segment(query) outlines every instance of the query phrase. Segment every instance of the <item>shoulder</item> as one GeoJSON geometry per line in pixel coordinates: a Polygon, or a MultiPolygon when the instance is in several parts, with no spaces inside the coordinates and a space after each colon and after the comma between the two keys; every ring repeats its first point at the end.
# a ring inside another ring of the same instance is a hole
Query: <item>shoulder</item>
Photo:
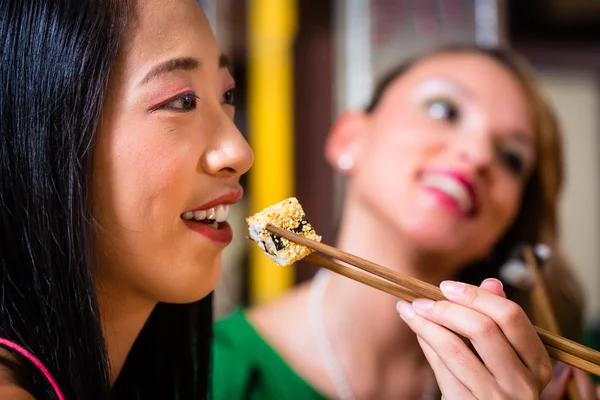
{"type": "Polygon", "coordinates": [[[236,399],[245,398],[244,394],[250,391],[251,379],[257,364],[253,361],[252,343],[254,340],[251,326],[242,311],[237,311],[228,317],[215,323],[213,332],[212,355],[213,362],[212,367],[213,396],[215,400],[226,399],[236,399]]]}
{"type": "Polygon", "coordinates": [[[295,392],[284,387],[289,381],[289,368],[277,353],[264,339],[247,317],[246,313],[239,311],[229,317],[216,323],[214,332],[213,351],[213,371],[212,375],[213,389],[213,396],[215,400],[255,399],[268,400],[272,399],[287,400],[290,393],[295,392]]]}
{"type": "Polygon", "coordinates": [[[261,343],[262,339],[248,320],[244,312],[240,310],[226,318],[218,321],[214,324],[213,337],[212,352],[215,365],[214,371],[218,374],[220,366],[225,365],[230,374],[232,370],[243,370],[251,367],[255,355],[260,354],[263,350],[264,343],[261,343]]]}
{"type": "MultiPolygon", "coordinates": [[[[277,348],[273,346],[271,340],[265,336],[262,317],[263,311],[255,309],[247,313],[239,311],[215,324],[213,348],[213,392],[215,400],[236,399],[263,399],[292,400],[297,398],[310,399],[324,399],[313,388],[304,381],[282,356],[277,348]]],[[[282,320],[278,321],[283,325],[288,325],[282,320]]],[[[272,314],[265,312],[264,317],[272,314]]]]}
{"type": "Polygon", "coordinates": [[[0,398],[4,399],[21,400],[36,400],[30,393],[23,389],[19,387],[15,386],[11,384],[4,384],[0,381],[0,398]]]}
{"type": "Polygon", "coordinates": [[[2,348],[0,348],[0,399],[29,400],[35,400],[35,398],[27,391],[19,386],[15,374],[15,370],[19,365],[17,360],[9,352],[2,348]]]}

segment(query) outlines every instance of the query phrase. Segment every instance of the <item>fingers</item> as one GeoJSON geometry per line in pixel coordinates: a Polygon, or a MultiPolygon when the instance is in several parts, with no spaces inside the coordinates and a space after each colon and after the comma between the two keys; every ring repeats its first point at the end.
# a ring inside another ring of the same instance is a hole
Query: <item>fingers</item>
{"type": "Polygon", "coordinates": [[[481,288],[491,293],[501,297],[506,298],[506,294],[504,292],[502,283],[498,279],[492,278],[488,278],[481,283],[480,288],[481,288]]]}
{"type": "Polygon", "coordinates": [[[565,365],[565,364],[558,362],[554,368],[554,374],[553,378],[543,391],[540,396],[540,400],[562,400],[565,396],[567,389],[567,384],[569,380],[572,376],[572,368],[565,365]]]}
{"type": "Polygon", "coordinates": [[[440,301],[436,302],[426,299],[418,299],[413,302],[413,307],[419,315],[435,323],[443,326],[469,339],[483,362],[505,393],[517,398],[534,398],[538,396],[540,389],[534,376],[523,364],[498,326],[490,317],[463,306],[447,301],[440,301]]]}
{"type": "Polygon", "coordinates": [[[463,399],[467,400],[475,398],[469,389],[468,389],[451,373],[436,353],[422,338],[417,336],[418,342],[434,372],[436,380],[442,394],[442,399],[463,399]]]}
{"type": "MultiPolygon", "coordinates": [[[[471,309],[492,319],[502,332],[520,359],[534,376],[539,390],[543,389],[552,378],[552,367],[549,356],[530,321],[523,310],[515,303],[485,290],[474,286],[452,281],[444,281],[440,286],[444,294],[451,302],[471,309]]],[[[485,326],[493,332],[493,327],[485,326]]]]}
{"type": "MultiPolygon", "coordinates": [[[[411,304],[404,301],[399,301],[397,307],[400,315],[407,324],[433,351],[452,375],[478,399],[489,398],[489,393],[498,393],[498,387],[491,374],[460,338],[445,328],[424,318],[415,312],[411,304]]],[[[447,394],[445,398],[451,398],[447,394]]]]}

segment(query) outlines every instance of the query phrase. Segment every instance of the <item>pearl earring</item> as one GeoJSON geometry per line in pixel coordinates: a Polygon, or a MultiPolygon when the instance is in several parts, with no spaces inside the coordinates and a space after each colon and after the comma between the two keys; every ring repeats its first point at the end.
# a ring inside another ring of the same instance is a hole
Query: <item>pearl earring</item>
{"type": "Polygon", "coordinates": [[[345,171],[349,171],[353,166],[354,165],[354,161],[352,156],[346,153],[341,155],[338,160],[338,166],[341,170],[345,171]]]}

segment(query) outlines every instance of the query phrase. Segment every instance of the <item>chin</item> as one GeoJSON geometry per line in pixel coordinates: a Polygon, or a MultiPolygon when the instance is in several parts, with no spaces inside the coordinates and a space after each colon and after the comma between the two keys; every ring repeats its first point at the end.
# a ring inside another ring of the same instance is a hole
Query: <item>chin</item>
{"type": "Polygon", "coordinates": [[[487,253],[481,249],[481,243],[473,243],[477,240],[468,239],[456,234],[456,232],[447,232],[443,230],[435,230],[430,228],[426,229],[414,230],[406,233],[408,240],[412,243],[412,247],[418,249],[420,253],[434,255],[442,257],[446,260],[453,260],[456,264],[463,265],[483,257],[487,253]]]}
{"type": "Polygon", "coordinates": [[[175,288],[167,293],[164,292],[159,295],[159,302],[177,304],[192,303],[200,300],[210,294],[216,286],[212,284],[208,285],[204,282],[201,284],[190,286],[188,281],[182,285],[178,285],[180,290],[175,288]]]}
{"type": "Polygon", "coordinates": [[[170,303],[190,303],[198,301],[205,297],[215,289],[221,273],[221,261],[219,256],[217,261],[207,263],[205,259],[201,264],[197,262],[189,264],[189,268],[181,269],[177,277],[172,276],[169,278],[165,277],[164,281],[160,282],[161,288],[160,292],[157,297],[159,302],[170,303]]]}
{"type": "Polygon", "coordinates": [[[407,240],[412,243],[412,247],[420,249],[424,252],[443,254],[444,253],[465,252],[465,249],[471,246],[471,242],[464,239],[456,229],[451,229],[446,226],[442,226],[434,221],[423,221],[419,223],[405,224],[400,228],[407,240]]]}

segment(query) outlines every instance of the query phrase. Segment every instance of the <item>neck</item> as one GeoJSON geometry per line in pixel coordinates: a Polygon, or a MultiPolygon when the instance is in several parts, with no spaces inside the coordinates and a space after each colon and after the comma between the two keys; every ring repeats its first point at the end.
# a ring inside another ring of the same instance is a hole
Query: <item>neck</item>
{"type": "Polygon", "coordinates": [[[124,295],[125,291],[111,289],[103,286],[102,290],[98,290],[98,295],[101,312],[103,331],[108,354],[110,381],[112,387],[115,383],[125,363],[127,356],[140,332],[150,315],[156,303],[133,296],[124,295]]]}
{"type": "MultiPolygon", "coordinates": [[[[407,382],[411,379],[398,380],[397,376],[412,376],[419,380],[418,374],[429,376],[429,367],[414,334],[400,318],[395,307],[398,298],[336,274],[332,274],[325,296],[323,308],[325,321],[336,320],[327,326],[343,369],[347,372],[349,381],[366,382],[373,379],[353,379],[362,375],[372,376],[381,385],[378,390],[385,390],[386,383],[381,380],[389,380],[389,391],[396,394],[400,388],[394,386],[395,382],[407,382]]],[[[448,271],[454,270],[438,255],[424,254],[408,247],[405,240],[393,228],[382,223],[384,219],[374,214],[368,206],[348,199],[343,217],[337,246],[343,250],[397,271],[437,285],[443,280],[453,278],[448,271]]],[[[357,393],[362,390],[357,387],[357,393]]]]}

